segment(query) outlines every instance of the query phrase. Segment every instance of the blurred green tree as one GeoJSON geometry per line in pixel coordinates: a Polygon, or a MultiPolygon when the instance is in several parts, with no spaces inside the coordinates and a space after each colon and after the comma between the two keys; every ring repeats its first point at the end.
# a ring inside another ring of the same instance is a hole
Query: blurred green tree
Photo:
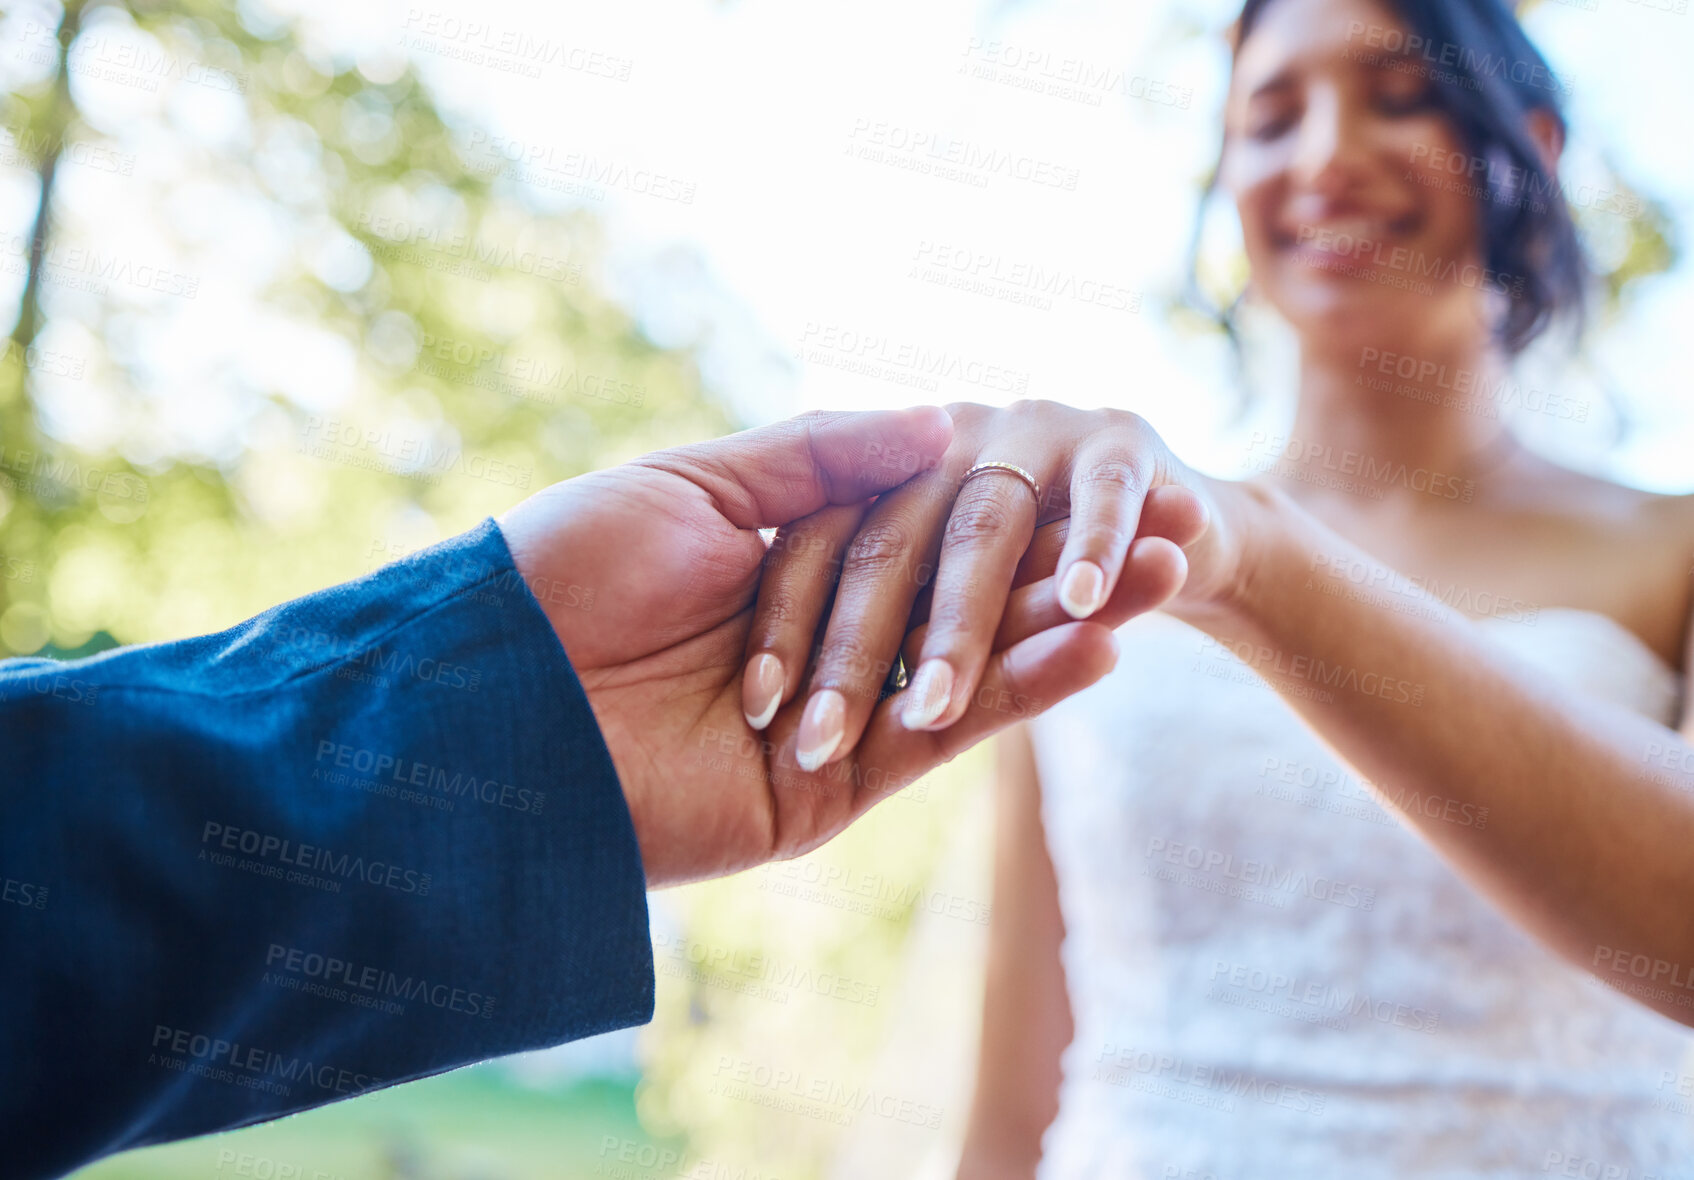
{"type": "Polygon", "coordinates": [[[61,8],[11,10],[0,21],[5,180],[34,185],[30,225],[6,241],[5,268],[23,283],[0,371],[0,654],[71,654],[225,627],[273,603],[355,575],[468,526],[548,483],[661,445],[725,432],[729,417],[706,394],[691,350],[660,347],[602,289],[599,220],[559,199],[552,177],[516,165],[485,130],[450,120],[397,48],[349,60],[323,49],[309,31],[254,6],[198,0],[118,4],[65,0],[61,8]]]}

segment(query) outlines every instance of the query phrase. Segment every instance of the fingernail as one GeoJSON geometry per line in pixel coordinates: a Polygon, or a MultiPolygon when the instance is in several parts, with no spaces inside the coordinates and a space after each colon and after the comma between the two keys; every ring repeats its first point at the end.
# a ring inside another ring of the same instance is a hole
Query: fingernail
{"type": "Polygon", "coordinates": [[[915,730],[928,728],[947,711],[954,682],[953,670],[946,660],[933,658],[921,664],[907,691],[906,702],[902,710],[901,720],[906,729],[915,730]]]}
{"type": "Polygon", "coordinates": [[[779,707],[785,680],[783,668],[779,659],[770,653],[761,653],[752,659],[745,670],[743,694],[744,714],[749,725],[756,731],[761,731],[769,725],[779,707]]]}
{"type": "Polygon", "coordinates": [[[1100,567],[1091,561],[1082,560],[1075,563],[1067,572],[1060,586],[1059,597],[1062,606],[1072,618],[1082,619],[1092,615],[1102,605],[1105,589],[1105,577],[1100,567]]]}
{"type": "Polygon", "coordinates": [[[808,702],[798,731],[797,760],[801,768],[808,772],[815,771],[827,761],[840,744],[844,736],[845,698],[836,690],[823,690],[813,695],[808,702]]]}

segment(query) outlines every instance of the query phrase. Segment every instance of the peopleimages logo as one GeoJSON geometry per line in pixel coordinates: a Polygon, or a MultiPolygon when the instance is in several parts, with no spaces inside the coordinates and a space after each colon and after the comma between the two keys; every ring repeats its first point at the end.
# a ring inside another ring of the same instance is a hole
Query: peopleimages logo
{"type": "Polygon", "coordinates": [[[1439,1029],[1440,1015],[1432,1010],[1372,995],[1362,990],[1250,964],[1215,960],[1207,981],[1213,986],[1206,998],[1344,1030],[1355,1017],[1412,1031],[1432,1033],[1439,1029]]]}
{"type": "Polygon", "coordinates": [[[472,264],[531,276],[550,281],[573,284],[581,280],[581,265],[563,257],[537,250],[520,248],[443,227],[365,211],[361,213],[357,224],[360,229],[390,246],[418,247],[472,264]]]}
{"type": "Polygon", "coordinates": [[[1303,681],[1326,688],[1349,691],[1391,702],[1421,707],[1426,687],[1420,683],[1408,682],[1381,671],[1330,663],[1318,657],[1289,652],[1266,644],[1255,644],[1248,640],[1224,641],[1205,636],[1200,645],[1199,654],[1221,660],[1232,657],[1261,677],[1277,676],[1303,681]]]}
{"type": "Polygon", "coordinates": [[[716,1092],[762,1105],[780,1105],[756,1097],[762,1091],[814,1106],[814,1110],[797,1109],[790,1112],[816,1115],[827,1111],[839,1125],[849,1125],[857,1115],[862,1113],[932,1130],[939,1129],[943,1108],[864,1085],[847,1085],[839,1081],[788,1068],[721,1055],[713,1076],[716,1092]]]}
{"type": "Polygon", "coordinates": [[[410,7],[407,13],[399,43],[414,49],[537,79],[550,67],[616,81],[628,81],[634,61],[590,47],[537,38],[522,29],[503,27],[479,21],[467,21],[449,13],[410,7]]]}
{"type": "Polygon", "coordinates": [[[1108,311],[1140,312],[1141,296],[1122,287],[1059,268],[1051,268],[1023,260],[1008,259],[999,254],[922,239],[914,253],[914,268],[907,277],[970,293],[985,295],[1003,301],[1050,311],[1055,300],[1095,306],[1108,311]]]}
{"type": "Polygon", "coordinates": [[[160,80],[178,81],[232,94],[246,94],[250,81],[248,73],[222,69],[166,52],[154,50],[144,43],[121,37],[111,37],[85,32],[74,41],[66,63],[72,72],[105,79],[152,92],[157,90],[160,80]]]}
{"type": "Polygon", "coordinates": [[[1401,246],[1389,246],[1381,241],[1321,227],[1302,226],[1297,233],[1297,241],[1304,246],[1312,246],[1326,254],[1349,259],[1353,262],[1382,267],[1420,279],[1432,279],[1481,290],[1491,290],[1517,297],[1523,294],[1525,283],[1524,277],[1496,271],[1472,262],[1427,255],[1423,251],[1401,246]]]}
{"type": "Polygon", "coordinates": [[[815,321],[808,321],[799,341],[797,359],[936,391],[942,379],[1010,395],[1020,395],[1028,391],[1030,374],[1025,371],[1007,368],[946,350],[933,350],[921,344],[815,321]]]}
{"type": "Polygon", "coordinates": [[[1213,875],[1249,886],[1330,903],[1350,909],[1373,910],[1377,890],[1322,875],[1312,875],[1302,870],[1279,867],[1269,862],[1248,858],[1238,859],[1234,853],[1173,841],[1160,837],[1150,837],[1145,854],[1150,865],[1160,862],[1205,875],[1213,875]]]}
{"type": "Polygon", "coordinates": [[[358,881],[420,896],[428,895],[433,876],[379,860],[373,860],[235,826],[207,821],[203,828],[201,858],[208,859],[216,856],[207,852],[208,846],[232,853],[237,852],[261,862],[253,867],[272,870],[259,875],[282,876],[276,866],[291,866],[311,873],[326,874],[327,884],[339,885],[333,878],[349,881],[358,881]]]}
{"type": "Polygon", "coordinates": [[[317,745],[315,778],[327,778],[329,769],[345,770],[403,787],[424,788],[450,798],[473,798],[483,803],[529,813],[540,813],[545,803],[545,792],[454,769],[447,768],[388,752],[369,749],[322,738],[317,745]]]}
{"type": "MultiPolygon", "coordinates": [[[[107,281],[137,290],[144,290],[187,299],[195,299],[201,278],[165,266],[136,262],[122,255],[102,252],[90,247],[53,242],[43,250],[39,260],[44,275],[85,276],[90,283],[103,290],[103,283],[107,281]]],[[[21,261],[35,258],[33,241],[24,235],[12,234],[0,238],[0,250],[13,259],[21,261]]]]}
{"type": "Polygon", "coordinates": [[[1234,1100],[1254,1101],[1308,1115],[1322,1116],[1327,1103],[1326,1093],[1262,1077],[1222,1065],[1186,1060],[1173,1054],[1106,1041],[1097,1053],[1093,1080],[1138,1089],[1198,1105],[1213,1106],[1227,1113],[1235,1110],[1234,1100]]]}
{"type": "Polygon", "coordinates": [[[1081,175],[1078,168],[938,132],[859,117],[848,134],[847,154],[859,159],[962,182],[978,188],[987,188],[992,178],[997,177],[1075,192],[1081,175]]]}
{"type": "Polygon", "coordinates": [[[111,501],[129,501],[142,509],[149,501],[149,486],[138,476],[128,471],[85,468],[74,460],[58,454],[0,447],[0,484],[31,486],[51,495],[48,485],[75,492],[87,491],[111,501]]]}
{"type": "Polygon", "coordinates": [[[422,1002],[439,1009],[485,1019],[493,1017],[495,997],[423,978],[399,975],[392,971],[273,943],[268,948],[265,961],[267,968],[288,973],[316,983],[363,993],[375,997],[422,1002]]]}
{"type": "Polygon", "coordinates": [[[50,892],[50,887],[7,877],[0,877],[0,902],[16,905],[23,908],[41,910],[46,908],[50,892]]]}
{"type": "Polygon", "coordinates": [[[393,649],[385,650],[381,642],[365,648],[361,638],[350,640],[325,632],[298,626],[288,626],[272,629],[277,642],[270,650],[270,658],[280,660],[315,658],[343,664],[337,674],[350,679],[371,679],[386,684],[389,675],[471,692],[478,692],[484,675],[480,669],[393,649]],[[360,667],[376,670],[371,676],[353,675],[360,667]]]}
{"type": "Polygon", "coordinates": [[[271,1089],[286,1095],[292,1088],[270,1080],[303,1082],[324,1091],[340,1094],[355,1094],[383,1084],[383,1079],[306,1059],[285,1056],[274,1051],[159,1024],[153,1032],[150,1064],[181,1067],[192,1060],[204,1068],[185,1071],[258,1089],[271,1089]],[[272,1085],[251,1085],[262,1079],[272,1085]]]}
{"type": "Polygon", "coordinates": [[[1354,384],[1380,392],[1390,392],[1422,401],[1441,404],[1497,419],[1500,410],[1516,407],[1565,420],[1586,422],[1589,407],[1587,402],[1528,388],[1503,373],[1492,377],[1478,370],[1449,366],[1444,362],[1368,347],[1362,348],[1354,384]],[[1438,396],[1437,391],[1454,394],[1451,398],[1438,396]]]}
{"type": "Polygon", "coordinates": [[[1381,498],[1383,488],[1393,486],[1446,499],[1470,503],[1474,496],[1474,481],[1382,458],[1351,449],[1337,449],[1329,444],[1255,431],[1248,445],[1248,452],[1264,456],[1260,461],[1264,470],[1276,469],[1277,473],[1310,482],[1324,482],[1317,477],[1333,474],[1344,478],[1348,487],[1358,486],[1375,498],[1381,498]]]}
{"type": "Polygon", "coordinates": [[[1597,944],[1590,966],[1597,972],[1602,970],[1681,990],[1694,991],[1694,970],[1683,964],[1675,963],[1644,954],[1597,944]]]}
{"type": "Polygon", "coordinates": [[[1352,20],[1348,22],[1347,41],[1363,41],[1367,48],[1383,51],[1384,62],[1402,68],[1428,66],[1437,80],[1478,90],[1480,78],[1505,78],[1514,83],[1567,94],[1572,90],[1569,81],[1559,77],[1541,61],[1508,57],[1504,54],[1486,52],[1453,41],[1436,41],[1395,26],[1352,20]]]}
{"type": "Polygon", "coordinates": [[[880,987],[839,973],[775,959],[761,952],[706,944],[685,936],[657,933],[653,937],[655,959],[662,965],[666,959],[700,969],[689,977],[703,982],[720,975],[769,984],[783,990],[780,994],[784,1003],[789,992],[800,992],[874,1007],[879,999],[880,987]]]}

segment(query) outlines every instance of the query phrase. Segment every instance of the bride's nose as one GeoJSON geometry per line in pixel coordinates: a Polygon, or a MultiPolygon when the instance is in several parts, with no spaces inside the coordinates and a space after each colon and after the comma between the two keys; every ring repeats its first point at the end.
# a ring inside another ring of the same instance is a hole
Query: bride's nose
{"type": "Polygon", "coordinates": [[[1358,183],[1370,157],[1368,119],[1334,87],[1318,87],[1309,92],[1295,135],[1294,150],[1289,162],[1290,177],[1299,189],[1332,198],[1341,196],[1358,183]]]}

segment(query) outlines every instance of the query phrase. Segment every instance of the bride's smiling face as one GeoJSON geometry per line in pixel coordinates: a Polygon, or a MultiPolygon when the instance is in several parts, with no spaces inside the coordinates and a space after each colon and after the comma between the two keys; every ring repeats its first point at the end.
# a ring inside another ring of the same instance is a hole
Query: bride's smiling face
{"type": "Polygon", "coordinates": [[[1238,50],[1227,105],[1222,181],[1237,203],[1254,284],[1305,339],[1348,345],[1412,316],[1425,325],[1432,314],[1480,314],[1483,284],[1470,269],[1470,282],[1454,282],[1455,268],[1480,267],[1479,211],[1452,164],[1469,158],[1455,128],[1433,99],[1432,62],[1388,50],[1405,47],[1408,30],[1392,9],[1370,0],[1270,0],[1238,50]]]}

